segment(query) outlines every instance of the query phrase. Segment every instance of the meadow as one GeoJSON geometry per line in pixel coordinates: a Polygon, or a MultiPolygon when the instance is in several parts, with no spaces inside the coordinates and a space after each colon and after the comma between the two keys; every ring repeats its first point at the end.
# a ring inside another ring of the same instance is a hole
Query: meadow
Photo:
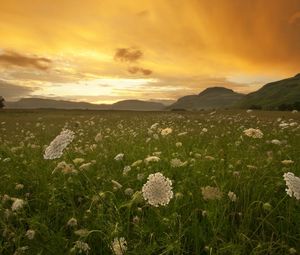
{"type": "Polygon", "coordinates": [[[73,111],[53,110],[2,110],[0,114],[0,255],[37,254],[133,254],[137,255],[182,254],[236,255],[257,254],[300,254],[300,180],[292,175],[289,188],[283,176],[289,172],[300,177],[300,112],[230,111],[168,112],[73,111]],[[64,144],[67,148],[61,148],[62,154],[51,160],[45,151],[62,130],[69,130],[71,138],[64,144]],[[147,179],[150,174],[162,173],[151,178],[147,179]]]}

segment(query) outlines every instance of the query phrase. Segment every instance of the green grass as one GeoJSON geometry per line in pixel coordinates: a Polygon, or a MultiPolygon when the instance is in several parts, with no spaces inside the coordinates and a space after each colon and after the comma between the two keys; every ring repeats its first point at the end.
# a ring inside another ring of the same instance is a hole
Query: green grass
{"type": "Polygon", "coordinates": [[[292,247],[300,254],[300,202],[286,195],[283,174],[289,171],[300,177],[300,113],[227,111],[190,113],[152,112],[59,111],[44,110],[22,111],[11,110],[0,112],[0,224],[0,254],[70,254],[75,242],[79,240],[88,243],[91,249],[89,254],[113,254],[110,246],[115,237],[125,237],[128,248],[126,254],[217,254],[227,255],[263,254],[291,254],[292,247]],[[141,190],[150,173],[161,172],[173,182],[174,197],[167,206],[155,208],[149,205],[136,193],[133,197],[125,194],[125,188],[131,188],[136,192],[141,190]],[[68,147],[61,158],[56,160],[47,160],[43,158],[44,149],[65,127],[75,132],[75,139],[68,147]],[[85,163],[94,161],[90,168],[74,174],[51,173],[60,161],[65,161],[79,169],[79,165],[73,163],[74,158],[83,158],[85,163]],[[126,177],[122,173],[124,167],[138,160],[142,160],[155,152],[161,152],[160,162],[143,163],[131,170],[126,177]],[[201,187],[209,186],[218,187],[223,193],[222,199],[205,201],[201,193],[201,187]],[[147,130],[157,121],[160,128],[170,127],[174,132],[156,140],[147,130]],[[261,140],[243,136],[243,130],[249,128],[260,128],[265,135],[261,140]],[[25,207],[17,212],[11,212],[12,199],[4,200],[4,195],[26,201],[25,207]],[[171,169],[170,162],[173,157],[189,162],[186,166],[171,169]],[[298,124],[284,129],[280,128],[278,118],[288,123],[297,122],[298,124]],[[29,228],[35,231],[35,238],[30,240],[24,235],[29,228]],[[226,194],[232,190],[237,196],[237,202],[231,202],[226,194]],[[68,220],[73,217],[77,219],[78,225],[74,228],[67,225],[68,220]],[[77,236],[75,230],[88,229],[88,235],[77,236]],[[283,140],[283,145],[275,145],[267,142],[274,139],[283,140]],[[115,161],[114,157],[119,153],[125,153],[123,161],[115,161]],[[123,187],[117,190],[113,188],[112,180],[118,181],[123,187]],[[94,138],[100,131],[104,137],[101,142],[95,142],[94,138]],[[295,162],[287,167],[280,162],[289,158],[295,162]],[[15,188],[17,184],[23,184],[24,188],[19,190],[15,188]],[[27,246],[27,250],[21,253],[19,248],[27,246]],[[176,147],[176,142],[181,142],[183,147],[176,147]],[[137,223],[132,222],[136,216],[140,219],[137,223]],[[143,174],[143,178],[139,180],[137,174],[143,174]],[[207,128],[209,132],[203,133],[202,128],[207,128]],[[205,157],[210,155],[215,160],[210,160],[205,157]],[[188,132],[183,136],[177,136],[183,132],[188,132]]]}

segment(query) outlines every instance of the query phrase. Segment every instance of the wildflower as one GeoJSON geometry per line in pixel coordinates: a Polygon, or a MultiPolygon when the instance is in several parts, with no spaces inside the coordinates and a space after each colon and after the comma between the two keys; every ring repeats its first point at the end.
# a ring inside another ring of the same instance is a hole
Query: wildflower
{"type": "Polygon", "coordinates": [[[27,230],[27,231],[25,235],[29,240],[33,240],[35,236],[35,231],[31,229],[27,230]]]}
{"type": "Polygon", "coordinates": [[[152,130],[157,129],[157,128],[159,124],[160,123],[155,123],[149,128],[152,130]]]}
{"type": "Polygon", "coordinates": [[[289,165],[294,163],[294,161],[292,160],[284,160],[280,162],[284,165],[289,165]]]}
{"type": "Polygon", "coordinates": [[[162,173],[158,172],[154,174],[150,174],[148,177],[148,181],[143,185],[142,191],[144,199],[151,205],[157,207],[160,205],[164,206],[168,204],[173,197],[172,184],[171,180],[165,177],[162,173]]]}
{"type": "Polygon", "coordinates": [[[76,158],[73,160],[74,164],[80,164],[84,162],[86,160],[82,158],[76,158]]]}
{"type": "Polygon", "coordinates": [[[171,159],[170,163],[172,165],[170,166],[174,168],[181,167],[187,165],[187,161],[183,162],[179,159],[178,158],[173,158],[175,159],[171,159]]]}
{"type": "Polygon", "coordinates": [[[122,185],[118,182],[114,180],[111,181],[113,185],[113,189],[115,190],[123,188],[122,187],[122,185]]]}
{"type": "Polygon", "coordinates": [[[68,226],[73,227],[77,226],[77,219],[73,217],[72,218],[71,217],[67,223],[68,226]]]}
{"type": "Polygon", "coordinates": [[[14,200],[14,201],[11,207],[12,211],[17,211],[23,208],[23,207],[25,203],[23,199],[19,199],[17,198],[15,199],[14,200]]]}
{"type": "Polygon", "coordinates": [[[293,173],[289,172],[287,174],[286,172],[283,176],[286,183],[287,187],[286,191],[289,196],[292,197],[294,196],[297,200],[300,200],[300,178],[294,175],[293,173]]]}
{"type": "Polygon", "coordinates": [[[80,170],[82,171],[87,170],[91,167],[92,163],[93,162],[87,162],[89,163],[85,163],[80,166],[79,169],[80,170]]]}
{"type": "Polygon", "coordinates": [[[80,236],[81,237],[85,237],[89,235],[89,230],[87,229],[80,229],[75,231],[74,230],[74,234],[80,236]]]}
{"type": "Polygon", "coordinates": [[[275,145],[281,145],[281,141],[277,140],[278,139],[275,139],[271,140],[271,143],[275,145]]]}
{"type": "Polygon", "coordinates": [[[125,166],[123,170],[123,174],[124,176],[128,174],[128,173],[131,169],[131,167],[129,166],[125,166]]]}
{"type": "Polygon", "coordinates": [[[124,192],[126,194],[124,195],[131,196],[132,196],[134,192],[132,188],[126,188],[124,192]]]}
{"type": "Polygon", "coordinates": [[[53,175],[56,171],[60,170],[63,174],[76,173],[77,173],[77,172],[73,165],[72,164],[68,164],[64,161],[61,162],[60,161],[52,172],[53,175]]]}
{"type": "Polygon", "coordinates": [[[201,189],[202,195],[205,201],[206,200],[216,200],[214,199],[218,200],[221,199],[223,194],[219,189],[220,188],[215,187],[207,186],[206,187],[202,187],[201,189]]]}
{"type": "Polygon", "coordinates": [[[113,158],[117,161],[121,161],[123,159],[124,155],[123,153],[120,153],[118,154],[113,158]]]}
{"type": "Polygon", "coordinates": [[[64,130],[54,139],[46,149],[44,155],[44,159],[54,159],[62,157],[63,151],[73,140],[74,138],[74,132],[70,130],[66,129],[67,130],[64,130]]]}
{"type": "Polygon", "coordinates": [[[22,184],[16,184],[15,189],[18,190],[22,190],[24,187],[24,185],[22,184]]]}
{"type": "Polygon", "coordinates": [[[133,162],[131,166],[134,167],[138,166],[139,165],[143,162],[142,160],[138,160],[134,162],[133,162]]]}
{"type": "Polygon", "coordinates": [[[98,133],[95,137],[95,139],[94,137],[95,142],[100,142],[103,138],[101,133],[98,133]]]}
{"type": "Polygon", "coordinates": [[[178,142],[174,145],[176,145],[176,147],[182,147],[182,143],[180,142],[178,142]]]}
{"type": "Polygon", "coordinates": [[[160,158],[156,156],[147,156],[149,157],[145,158],[144,162],[145,160],[145,163],[153,162],[156,162],[160,161],[160,158]]]}
{"type": "Polygon", "coordinates": [[[229,199],[233,202],[236,202],[237,198],[236,194],[234,192],[230,191],[229,190],[228,195],[229,199]]]}
{"type": "Polygon", "coordinates": [[[112,251],[113,251],[115,255],[121,255],[125,254],[125,253],[127,249],[127,243],[124,237],[119,237],[121,238],[115,238],[113,242],[112,243],[112,251]]]}
{"type": "Polygon", "coordinates": [[[263,134],[261,130],[260,129],[256,129],[250,128],[248,129],[247,129],[243,131],[244,135],[249,136],[247,137],[257,138],[261,139],[263,136],[263,134]]]}
{"type": "Polygon", "coordinates": [[[166,128],[161,130],[161,134],[162,136],[166,136],[172,133],[174,131],[170,128],[166,128]]]}
{"type": "Polygon", "coordinates": [[[204,133],[208,132],[208,129],[207,128],[203,128],[202,131],[204,133]]]}
{"type": "Polygon", "coordinates": [[[84,242],[80,241],[76,241],[72,249],[72,251],[78,250],[80,254],[81,252],[82,254],[82,252],[86,254],[88,254],[90,250],[90,248],[88,244],[84,242]]]}

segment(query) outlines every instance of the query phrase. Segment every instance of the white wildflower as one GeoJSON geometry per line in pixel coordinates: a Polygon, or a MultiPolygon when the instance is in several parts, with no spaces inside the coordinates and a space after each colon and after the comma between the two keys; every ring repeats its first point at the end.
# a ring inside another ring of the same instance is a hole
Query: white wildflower
{"type": "Polygon", "coordinates": [[[27,231],[25,235],[29,240],[33,240],[35,236],[35,231],[31,229],[27,230],[27,231]]]}
{"type": "Polygon", "coordinates": [[[230,191],[228,193],[228,197],[232,202],[236,202],[237,198],[236,194],[234,192],[230,191]]]}
{"type": "Polygon", "coordinates": [[[79,253],[83,253],[82,252],[86,254],[88,254],[90,250],[90,248],[88,244],[84,242],[80,241],[76,241],[73,247],[73,250],[78,250],[79,253]]]}
{"type": "Polygon", "coordinates": [[[286,190],[287,194],[291,197],[293,197],[293,196],[298,200],[300,200],[300,178],[296,176],[292,173],[290,172],[288,172],[283,175],[285,181],[288,188],[286,190]]]}
{"type": "Polygon", "coordinates": [[[11,207],[12,211],[17,211],[23,208],[23,207],[25,203],[23,199],[19,199],[17,198],[15,199],[14,200],[14,201],[11,207]]]}
{"type": "Polygon", "coordinates": [[[162,173],[158,172],[154,174],[150,174],[148,177],[148,181],[143,185],[142,191],[144,199],[151,205],[157,207],[160,205],[164,206],[168,204],[173,197],[172,184],[171,180],[165,177],[162,173]]]}
{"type": "Polygon", "coordinates": [[[115,255],[121,255],[125,254],[125,253],[127,249],[127,243],[124,237],[119,237],[121,238],[115,238],[113,242],[112,243],[112,251],[113,251],[115,255]]]}
{"type": "Polygon", "coordinates": [[[123,170],[123,174],[124,176],[128,174],[128,173],[131,169],[131,167],[129,166],[125,166],[123,170]]]}
{"type": "Polygon", "coordinates": [[[144,162],[145,160],[145,163],[149,164],[147,163],[151,162],[156,162],[160,161],[160,158],[156,156],[147,156],[149,157],[145,158],[144,162]]]}
{"type": "Polygon", "coordinates": [[[123,153],[120,153],[118,154],[113,158],[117,161],[121,161],[123,159],[124,155],[123,153]]]}
{"type": "Polygon", "coordinates": [[[220,188],[215,187],[207,186],[206,187],[202,187],[201,189],[202,195],[205,201],[206,200],[216,200],[214,199],[218,200],[221,199],[223,194],[219,189],[220,188]]]}
{"type": "Polygon", "coordinates": [[[261,130],[259,129],[258,129],[251,128],[247,129],[243,131],[244,135],[249,136],[247,137],[257,138],[261,139],[263,136],[263,134],[261,130]]]}
{"type": "Polygon", "coordinates": [[[294,163],[294,161],[292,160],[283,160],[280,162],[284,165],[290,165],[294,163]]]}
{"type": "Polygon", "coordinates": [[[68,226],[73,227],[77,226],[77,219],[73,217],[69,219],[67,223],[68,226]]]}
{"type": "Polygon", "coordinates": [[[67,130],[64,130],[54,139],[46,149],[44,155],[44,159],[54,159],[62,157],[63,151],[73,140],[74,138],[74,132],[70,130],[66,129],[67,130]]]}
{"type": "Polygon", "coordinates": [[[187,165],[187,161],[183,162],[179,159],[178,158],[173,158],[175,159],[171,159],[170,163],[172,165],[170,166],[174,168],[181,167],[187,165]]]}
{"type": "Polygon", "coordinates": [[[170,128],[166,128],[161,130],[161,134],[162,136],[166,136],[172,133],[174,131],[170,128]]]}

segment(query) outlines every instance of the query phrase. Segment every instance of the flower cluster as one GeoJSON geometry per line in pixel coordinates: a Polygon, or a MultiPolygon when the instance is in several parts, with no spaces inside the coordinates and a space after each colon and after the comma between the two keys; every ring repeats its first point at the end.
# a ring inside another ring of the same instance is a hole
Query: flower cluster
{"type": "Polygon", "coordinates": [[[164,206],[168,204],[173,197],[172,184],[171,180],[165,177],[162,173],[158,172],[154,174],[150,174],[148,177],[148,181],[143,185],[142,191],[144,199],[151,205],[157,207],[160,205],[164,206]]]}
{"type": "Polygon", "coordinates": [[[113,242],[112,243],[112,251],[113,251],[115,255],[121,255],[125,254],[125,253],[127,249],[127,243],[124,237],[120,237],[122,238],[115,238],[113,242]]]}
{"type": "Polygon", "coordinates": [[[287,194],[291,197],[293,197],[293,196],[298,200],[300,200],[300,178],[296,176],[292,173],[290,172],[288,172],[283,175],[285,181],[288,188],[286,190],[287,194]]]}
{"type": "Polygon", "coordinates": [[[44,155],[44,159],[54,159],[62,157],[63,151],[73,140],[74,138],[74,132],[70,130],[66,129],[67,130],[64,130],[54,139],[46,149],[44,155]]]}
{"type": "Polygon", "coordinates": [[[247,137],[258,138],[260,139],[263,138],[263,134],[261,130],[259,129],[250,128],[248,129],[247,129],[243,131],[244,135],[249,136],[247,137]]]}

